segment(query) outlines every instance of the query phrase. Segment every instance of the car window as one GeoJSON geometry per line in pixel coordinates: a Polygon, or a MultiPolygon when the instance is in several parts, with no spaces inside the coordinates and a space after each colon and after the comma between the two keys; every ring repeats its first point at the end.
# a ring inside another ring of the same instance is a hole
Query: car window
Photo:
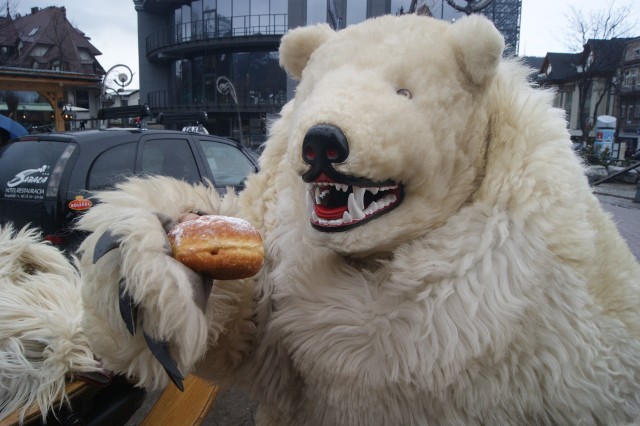
{"type": "Polygon", "coordinates": [[[134,168],[136,143],[128,143],[113,147],[101,153],[94,161],[89,170],[87,178],[87,190],[100,190],[113,187],[117,184],[133,174],[134,168]]]}
{"type": "Polygon", "coordinates": [[[186,139],[159,139],[145,141],[142,152],[141,172],[145,174],[157,174],[174,177],[180,179],[193,183],[200,181],[200,177],[193,154],[186,139]]]}
{"type": "Polygon", "coordinates": [[[214,141],[201,139],[199,141],[206,158],[216,185],[220,187],[242,185],[247,175],[251,173],[255,172],[255,166],[243,152],[237,148],[231,145],[214,141]]]}
{"type": "Polygon", "coordinates": [[[31,142],[18,142],[10,144],[0,149],[0,196],[7,198],[34,200],[42,200],[47,192],[47,185],[65,149],[70,147],[69,143],[48,141],[35,141],[31,142]]]}

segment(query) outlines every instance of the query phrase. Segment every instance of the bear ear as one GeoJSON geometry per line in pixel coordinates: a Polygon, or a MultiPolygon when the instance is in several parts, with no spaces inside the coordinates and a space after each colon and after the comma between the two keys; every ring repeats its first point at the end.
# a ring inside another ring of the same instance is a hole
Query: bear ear
{"type": "Polygon", "coordinates": [[[501,59],[505,45],[504,38],[488,19],[480,15],[470,15],[462,18],[450,26],[448,31],[456,53],[458,62],[469,79],[475,84],[482,85],[492,79],[495,74],[501,59]]]}
{"type": "Polygon", "coordinates": [[[313,52],[336,32],[330,28],[328,24],[320,24],[311,26],[294,28],[282,37],[279,50],[280,65],[294,78],[299,80],[303,70],[313,52]]]}

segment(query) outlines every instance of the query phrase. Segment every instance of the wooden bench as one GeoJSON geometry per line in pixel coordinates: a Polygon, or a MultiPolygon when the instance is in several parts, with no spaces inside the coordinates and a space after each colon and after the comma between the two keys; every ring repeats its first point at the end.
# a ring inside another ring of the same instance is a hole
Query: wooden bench
{"type": "Polygon", "coordinates": [[[140,426],[176,425],[186,426],[195,425],[200,425],[203,421],[211,408],[219,391],[219,388],[197,377],[190,375],[185,379],[184,386],[184,392],[179,391],[176,387],[171,384],[167,386],[151,410],[147,415],[140,426]]]}

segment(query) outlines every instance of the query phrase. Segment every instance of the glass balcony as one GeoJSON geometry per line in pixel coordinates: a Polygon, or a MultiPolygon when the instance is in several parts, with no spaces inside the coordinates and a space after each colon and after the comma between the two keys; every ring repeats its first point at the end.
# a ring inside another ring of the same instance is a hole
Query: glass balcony
{"type": "Polygon", "coordinates": [[[197,21],[192,21],[164,28],[147,36],[146,41],[146,51],[147,57],[154,56],[166,49],[203,41],[213,41],[235,37],[247,37],[268,35],[275,36],[280,36],[288,30],[288,14],[271,14],[269,15],[253,15],[226,17],[219,15],[215,18],[197,21]]]}

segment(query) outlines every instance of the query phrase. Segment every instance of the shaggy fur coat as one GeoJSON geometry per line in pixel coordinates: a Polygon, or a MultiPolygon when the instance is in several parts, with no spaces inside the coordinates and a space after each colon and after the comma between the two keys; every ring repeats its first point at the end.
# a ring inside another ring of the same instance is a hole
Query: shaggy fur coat
{"type": "Polygon", "coordinates": [[[34,229],[15,230],[10,226],[0,227],[0,420],[17,411],[21,424],[28,408],[33,404],[38,407],[43,418],[47,416],[48,411],[67,402],[65,387],[67,380],[75,375],[103,372],[89,346],[89,342],[82,329],[83,308],[80,293],[80,278],[78,272],[59,250],[42,242],[42,236],[34,229]]]}
{"type": "Polygon", "coordinates": [[[134,179],[98,196],[99,203],[83,217],[79,227],[92,232],[81,248],[86,331],[93,348],[107,366],[136,378],[141,386],[164,386],[168,377],[147,348],[142,332],[129,333],[118,312],[119,281],[139,307],[138,329],[167,344],[182,374],[191,372],[219,384],[240,386],[259,402],[258,425],[624,424],[640,417],[640,267],[591,192],[581,164],[572,151],[562,111],[551,107],[553,94],[529,86],[525,69],[511,60],[502,60],[503,39],[488,20],[473,15],[451,24],[420,16],[380,17],[335,33],[325,25],[294,29],[281,40],[280,63],[299,82],[295,98],[283,108],[261,158],[261,172],[249,178],[243,193],[220,198],[213,189],[164,178],[134,179]],[[244,218],[261,230],[266,252],[265,266],[254,279],[214,282],[206,307],[198,300],[207,281],[173,259],[165,234],[183,213],[194,210],[244,218]],[[332,150],[309,152],[309,130],[321,124],[339,129],[348,152],[339,159],[332,150]],[[119,239],[119,247],[93,262],[94,246],[107,229],[119,239]],[[345,206],[325,206],[326,198],[339,199],[339,193],[379,193],[375,207],[369,199],[344,202],[345,206]],[[330,159],[313,175],[316,154],[330,159]],[[340,218],[328,218],[327,210],[348,212],[340,218]],[[354,203],[368,204],[363,212],[354,203]]]}

